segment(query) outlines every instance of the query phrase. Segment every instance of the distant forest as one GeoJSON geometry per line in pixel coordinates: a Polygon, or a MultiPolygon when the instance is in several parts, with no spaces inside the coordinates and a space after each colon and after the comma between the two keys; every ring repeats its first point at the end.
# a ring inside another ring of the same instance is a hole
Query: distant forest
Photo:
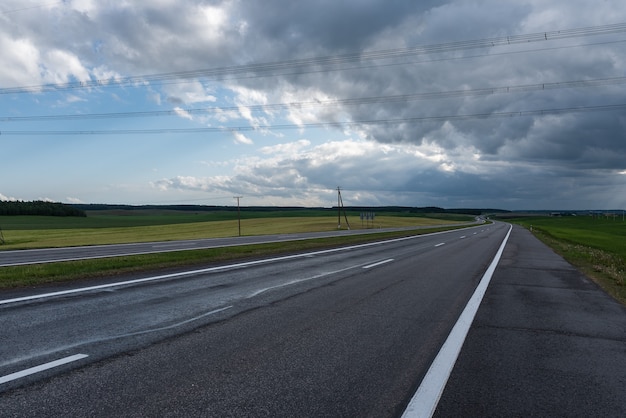
{"type": "Polygon", "coordinates": [[[36,215],[40,216],[81,217],[87,216],[83,210],[72,205],[54,202],[40,201],[0,201],[0,216],[36,215]]]}
{"type": "MultiPolygon", "coordinates": [[[[154,210],[208,212],[223,211],[238,211],[236,206],[177,205],[125,205],[103,204],[70,204],[42,201],[0,201],[0,216],[35,215],[41,216],[82,217],[87,216],[86,211],[103,211],[107,210],[128,211],[137,211],[154,210]]],[[[357,206],[346,206],[341,209],[350,212],[369,211],[392,213],[431,214],[461,214],[478,216],[487,213],[501,213],[509,211],[494,209],[475,209],[465,208],[445,209],[437,207],[420,207],[386,206],[373,207],[357,206]]],[[[336,211],[337,207],[330,208],[284,207],[262,206],[246,206],[239,208],[243,211],[264,212],[291,212],[312,210],[319,211],[336,211]]]]}
{"type": "MultiPolygon", "coordinates": [[[[463,208],[446,209],[438,207],[421,207],[387,206],[369,207],[361,206],[346,206],[341,209],[353,212],[373,211],[397,213],[432,214],[461,214],[478,216],[487,213],[502,213],[509,211],[497,209],[463,208]]],[[[180,205],[121,205],[99,204],[76,204],[72,206],[85,211],[112,210],[126,210],[131,211],[154,210],[192,211],[194,212],[213,211],[238,211],[237,206],[180,205]]],[[[266,212],[282,211],[284,212],[310,210],[313,211],[338,211],[336,206],[331,208],[286,206],[282,207],[268,206],[244,206],[239,209],[243,211],[266,212]]]]}

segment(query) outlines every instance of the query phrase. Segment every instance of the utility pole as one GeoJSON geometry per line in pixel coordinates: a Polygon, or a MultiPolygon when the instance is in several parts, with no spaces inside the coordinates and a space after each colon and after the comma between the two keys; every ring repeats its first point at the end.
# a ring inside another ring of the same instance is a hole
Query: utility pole
{"type": "MultiPolygon", "coordinates": [[[[343,206],[343,201],[342,201],[340,188],[338,185],[337,189],[338,193],[338,229],[341,229],[341,210],[343,206]]],[[[350,227],[345,209],[344,210],[344,217],[349,231],[350,227]]]]}
{"type": "Polygon", "coordinates": [[[241,225],[240,206],[240,198],[241,200],[242,196],[234,196],[234,200],[235,198],[237,200],[238,218],[238,236],[241,236],[241,225]]]}
{"type": "Polygon", "coordinates": [[[341,229],[341,199],[340,188],[338,185],[337,189],[338,193],[338,201],[337,205],[338,211],[338,229],[341,229]]]}

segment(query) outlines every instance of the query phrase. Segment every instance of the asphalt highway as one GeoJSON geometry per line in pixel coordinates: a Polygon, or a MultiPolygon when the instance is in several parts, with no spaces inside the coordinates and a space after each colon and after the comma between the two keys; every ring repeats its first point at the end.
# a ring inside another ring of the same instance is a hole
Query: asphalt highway
{"type": "MultiPolygon", "coordinates": [[[[406,409],[493,260],[509,231],[509,225],[497,223],[468,229],[312,253],[182,271],[170,271],[154,277],[132,276],[107,280],[81,288],[61,286],[41,292],[0,294],[0,416],[16,416],[400,416],[406,409]]],[[[514,227],[436,411],[437,416],[548,416],[580,416],[593,410],[593,416],[625,416],[621,399],[626,367],[626,311],[528,233],[514,227]]]]}

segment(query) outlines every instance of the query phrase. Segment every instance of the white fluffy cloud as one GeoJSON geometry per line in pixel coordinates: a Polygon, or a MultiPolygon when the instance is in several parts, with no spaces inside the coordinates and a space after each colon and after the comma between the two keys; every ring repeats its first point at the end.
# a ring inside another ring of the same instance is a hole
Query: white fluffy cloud
{"type": "MultiPolygon", "coordinates": [[[[367,196],[378,204],[407,204],[417,196],[428,200],[428,204],[433,204],[431,195],[436,193],[437,184],[429,184],[435,176],[446,178],[451,182],[457,176],[455,172],[458,167],[466,168],[468,175],[476,163],[477,155],[460,152],[449,154],[443,149],[431,144],[413,145],[395,144],[381,144],[374,141],[350,140],[333,141],[314,146],[307,139],[265,147],[261,150],[267,157],[254,157],[238,160],[235,172],[230,176],[198,177],[179,176],[169,179],[163,179],[153,185],[161,191],[174,190],[193,190],[211,193],[215,195],[230,194],[243,194],[253,197],[259,202],[266,198],[278,198],[291,205],[301,205],[312,202],[311,190],[323,191],[314,205],[328,205],[327,195],[338,186],[347,190],[346,197],[356,205],[355,196],[367,196]]],[[[490,170],[502,171],[503,167],[494,162],[490,170]]],[[[473,172],[472,176],[480,179],[480,173],[473,172]]]]}
{"type": "MultiPolygon", "coordinates": [[[[608,82],[603,85],[564,85],[573,81],[609,79],[626,75],[626,32],[552,40],[549,32],[626,22],[626,11],[620,0],[597,2],[577,0],[501,2],[460,0],[342,1],[299,2],[238,0],[125,2],[78,0],[52,3],[26,10],[21,1],[8,0],[0,13],[0,61],[0,88],[104,79],[109,85],[130,76],[137,77],[112,92],[104,87],[78,91],[49,102],[44,95],[32,95],[32,106],[15,107],[16,97],[1,97],[5,109],[16,114],[46,113],[51,103],[60,103],[73,114],[106,112],[96,106],[111,95],[126,106],[119,112],[149,111],[147,103],[133,104],[133,91],[152,98],[151,104],[174,111],[187,128],[215,128],[236,152],[216,140],[211,157],[237,161],[234,171],[204,175],[192,172],[188,161],[206,148],[203,139],[178,141],[170,153],[178,157],[187,146],[188,162],[175,167],[163,158],[171,176],[152,185],[161,192],[180,190],[253,195],[282,202],[326,202],[328,191],[339,185],[352,191],[361,203],[423,205],[575,208],[593,205],[626,205],[626,119],[623,110],[556,112],[552,110],[624,104],[626,82],[608,82]],[[529,34],[546,34],[523,44],[458,47],[460,42],[529,34]],[[208,105],[205,113],[190,110],[208,105]],[[405,48],[439,46],[427,50],[405,48]],[[546,111],[518,116],[525,111],[546,111]],[[386,52],[371,60],[375,52],[386,52]]],[[[149,122],[133,121],[133,127],[151,129],[149,122]]],[[[56,124],[41,129],[62,129],[56,124]]],[[[87,121],[79,129],[92,129],[87,121]]],[[[153,125],[166,126],[161,119],[153,125]]]]}
{"type": "Polygon", "coordinates": [[[248,145],[252,145],[253,143],[252,139],[248,138],[244,134],[240,132],[234,131],[233,134],[235,142],[238,143],[248,145]]]}
{"type": "Polygon", "coordinates": [[[6,33],[0,33],[0,55],[2,62],[13,63],[9,66],[4,66],[0,73],[0,83],[6,86],[39,84],[39,67],[40,55],[38,50],[34,44],[28,39],[22,38],[14,38],[6,33]]]}
{"type": "Polygon", "coordinates": [[[0,193],[0,201],[14,201],[19,200],[14,197],[8,197],[0,193]]]}

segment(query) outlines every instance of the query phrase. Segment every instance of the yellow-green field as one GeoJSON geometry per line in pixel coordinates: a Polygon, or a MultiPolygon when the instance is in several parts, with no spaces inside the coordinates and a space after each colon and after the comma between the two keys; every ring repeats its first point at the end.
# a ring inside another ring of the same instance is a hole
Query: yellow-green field
{"type": "MultiPolygon", "coordinates": [[[[0,217],[0,226],[3,230],[5,244],[0,246],[0,250],[43,248],[71,246],[94,245],[207,238],[231,237],[239,234],[238,219],[213,221],[208,218],[199,222],[183,222],[175,215],[167,215],[150,225],[140,225],[145,220],[140,216],[128,217],[126,226],[117,226],[107,218],[106,223],[101,218],[101,224],[94,224],[94,220],[72,219],[61,219],[57,220],[46,217],[31,217],[28,224],[6,217],[0,217]]],[[[337,230],[337,216],[304,216],[279,218],[269,217],[241,219],[241,235],[257,235],[328,231],[337,230]]],[[[386,216],[376,217],[375,221],[362,222],[358,216],[348,217],[351,229],[365,229],[416,226],[424,226],[461,223],[457,220],[414,217],[386,216]]],[[[342,216],[342,229],[346,228],[345,220],[342,216]]],[[[180,215],[187,220],[190,216],[180,215]]]]}

